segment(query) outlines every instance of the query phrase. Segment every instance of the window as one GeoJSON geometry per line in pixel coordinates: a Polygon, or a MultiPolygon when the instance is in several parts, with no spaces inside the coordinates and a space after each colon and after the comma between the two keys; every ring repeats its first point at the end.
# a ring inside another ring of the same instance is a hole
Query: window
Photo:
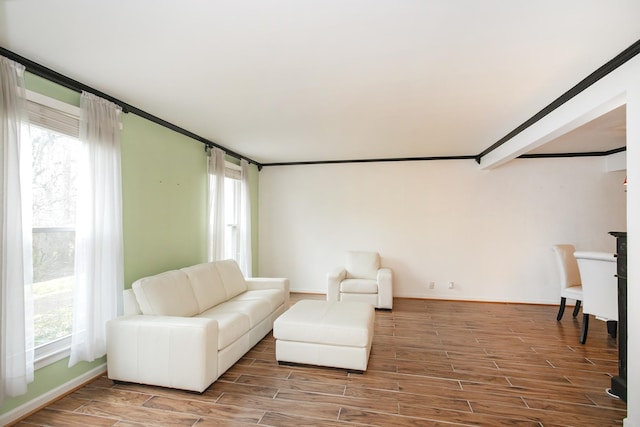
{"type": "Polygon", "coordinates": [[[241,172],[239,167],[230,163],[226,163],[225,167],[224,194],[225,221],[224,256],[225,259],[233,259],[240,262],[240,206],[241,172]]]}
{"type": "Polygon", "coordinates": [[[80,146],[78,138],[78,109],[37,94],[28,93],[29,127],[25,130],[23,142],[31,144],[32,158],[32,219],[33,275],[34,328],[36,369],[67,356],[71,336],[73,304],[76,189],[76,181],[78,169],[78,154],[80,146]]]}

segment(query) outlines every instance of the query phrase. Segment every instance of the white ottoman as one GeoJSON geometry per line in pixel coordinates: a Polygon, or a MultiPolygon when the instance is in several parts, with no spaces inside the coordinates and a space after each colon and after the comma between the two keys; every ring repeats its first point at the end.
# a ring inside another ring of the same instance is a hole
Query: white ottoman
{"type": "Polygon", "coordinates": [[[306,364],[342,368],[352,371],[364,372],[367,367],[373,338],[375,311],[372,304],[356,301],[301,300],[274,321],[273,332],[276,342],[276,360],[281,364],[291,363],[298,364],[306,364]]]}

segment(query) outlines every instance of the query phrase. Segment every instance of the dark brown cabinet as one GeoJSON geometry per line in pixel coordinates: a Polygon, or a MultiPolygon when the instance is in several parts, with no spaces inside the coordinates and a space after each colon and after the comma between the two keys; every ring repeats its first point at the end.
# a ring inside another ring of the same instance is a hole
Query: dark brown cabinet
{"type": "Polygon", "coordinates": [[[610,232],[610,234],[616,238],[618,294],[618,349],[619,357],[618,364],[619,374],[611,379],[611,392],[626,402],[627,400],[627,387],[626,383],[627,377],[627,232],[610,232]]]}

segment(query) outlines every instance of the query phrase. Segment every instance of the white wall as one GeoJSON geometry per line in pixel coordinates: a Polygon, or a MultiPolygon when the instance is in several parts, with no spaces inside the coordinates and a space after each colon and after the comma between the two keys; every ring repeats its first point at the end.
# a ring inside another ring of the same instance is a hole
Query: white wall
{"type": "Polygon", "coordinates": [[[598,112],[603,113],[622,103],[626,103],[627,148],[626,163],[629,184],[627,191],[628,270],[628,336],[627,417],[624,421],[624,427],[640,427],[640,359],[640,310],[636,309],[636,302],[640,300],[640,249],[636,236],[640,235],[640,188],[637,184],[640,180],[640,169],[637,164],[640,156],[640,54],[626,62],[537,122],[482,159],[483,166],[488,167],[506,162],[523,152],[544,142],[551,135],[557,134],[562,130],[567,130],[598,112]]]}
{"type": "Polygon", "coordinates": [[[640,58],[636,57],[635,65],[628,67],[632,75],[624,80],[629,82],[627,112],[627,121],[628,197],[628,281],[628,312],[628,375],[627,380],[628,394],[627,405],[628,413],[624,423],[624,427],[640,427],[640,357],[640,313],[638,309],[640,298],[640,239],[640,187],[640,169],[638,160],[640,156],[640,80],[640,58]]]}
{"type": "Polygon", "coordinates": [[[492,170],[482,170],[471,160],[313,165],[265,167],[260,174],[259,251],[260,276],[288,276],[293,291],[324,293],[326,272],[343,263],[345,251],[351,249],[373,250],[381,252],[383,264],[394,270],[395,296],[557,304],[559,300],[558,278],[551,247],[555,243],[574,243],[579,250],[615,251],[615,240],[608,231],[626,231],[626,195],[622,183],[626,172],[605,172],[605,158],[563,158],[559,159],[518,159],[492,170]],[[434,291],[427,288],[430,281],[437,283],[434,291]],[[446,288],[449,281],[456,283],[453,291],[446,288]]]}

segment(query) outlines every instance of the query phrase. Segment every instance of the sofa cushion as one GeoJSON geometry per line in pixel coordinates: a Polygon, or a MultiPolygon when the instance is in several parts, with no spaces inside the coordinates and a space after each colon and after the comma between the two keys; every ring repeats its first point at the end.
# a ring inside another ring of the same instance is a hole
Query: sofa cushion
{"type": "Polygon", "coordinates": [[[352,251],[347,253],[346,272],[346,278],[357,278],[376,279],[378,270],[380,266],[380,261],[379,254],[375,252],[368,252],[352,251]]]}
{"type": "Polygon", "coordinates": [[[226,300],[227,298],[225,288],[214,262],[209,262],[184,268],[180,270],[185,272],[190,280],[193,291],[197,301],[200,313],[226,300]]]}
{"type": "Polygon", "coordinates": [[[199,312],[198,304],[192,289],[189,279],[185,272],[178,270],[173,270],[156,275],[142,278],[133,283],[132,288],[141,310],[144,315],[184,316],[188,317],[193,316],[199,312]]]}
{"type": "Polygon", "coordinates": [[[222,260],[214,263],[223,282],[226,292],[227,299],[230,299],[247,290],[247,285],[243,275],[238,265],[235,260],[222,260]]]}
{"type": "Polygon", "coordinates": [[[243,335],[249,331],[250,327],[250,318],[245,314],[237,312],[233,312],[221,310],[219,305],[218,305],[200,314],[196,317],[203,317],[217,320],[218,324],[218,350],[222,350],[234,342],[243,335]]]}
{"type": "Polygon", "coordinates": [[[270,305],[267,301],[255,299],[257,300],[246,300],[242,301],[238,300],[231,300],[218,305],[213,309],[220,312],[242,313],[249,317],[250,324],[250,328],[253,328],[273,313],[272,312],[270,305]]]}
{"type": "Polygon", "coordinates": [[[376,280],[370,279],[344,279],[340,284],[340,291],[344,293],[367,293],[378,294],[378,285],[376,280]]]}
{"type": "Polygon", "coordinates": [[[274,311],[283,304],[285,303],[285,294],[284,290],[276,289],[262,289],[260,290],[249,290],[240,294],[232,299],[231,301],[259,300],[267,301],[271,307],[271,311],[274,311]]]}

